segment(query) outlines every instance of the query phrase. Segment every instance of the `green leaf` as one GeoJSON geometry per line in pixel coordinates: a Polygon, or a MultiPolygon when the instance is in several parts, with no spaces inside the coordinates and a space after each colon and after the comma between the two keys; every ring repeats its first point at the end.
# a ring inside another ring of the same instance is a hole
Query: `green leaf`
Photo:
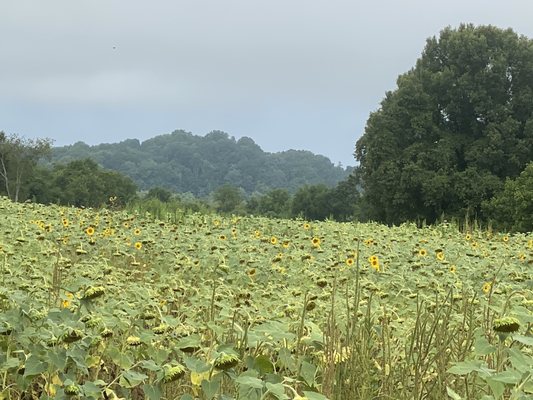
{"type": "Polygon", "coordinates": [[[518,384],[521,380],[521,373],[515,370],[507,370],[509,371],[504,371],[490,376],[490,379],[494,381],[501,382],[505,384],[509,384],[514,385],[518,384]]]}
{"type": "Polygon", "coordinates": [[[101,394],[102,388],[98,386],[95,382],[85,382],[83,386],[83,392],[85,396],[94,399],[99,399],[101,398],[101,394]]]}
{"type": "Polygon", "coordinates": [[[8,358],[2,365],[0,369],[0,370],[4,371],[8,371],[9,369],[18,368],[20,364],[20,362],[18,358],[8,358]]]}
{"type": "Polygon", "coordinates": [[[293,356],[290,351],[286,348],[284,347],[279,350],[279,361],[282,367],[288,368],[287,369],[292,372],[295,372],[296,368],[296,362],[293,356]]]}
{"type": "Polygon", "coordinates": [[[143,382],[144,380],[148,378],[148,376],[138,372],[130,370],[126,370],[122,372],[120,380],[120,384],[124,387],[128,388],[132,388],[137,386],[143,382]]]}
{"type": "Polygon", "coordinates": [[[533,337],[529,336],[517,335],[513,335],[512,339],[528,346],[533,346],[533,337]]]}
{"type": "Polygon", "coordinates": [[[194,400],[194,398],[192,396],[188,394],[185,394],[181,396],[180,399],[181,400],[194,400]]]}
{"type": "Polygon", "coordinates": [[[249,386],[250,388],[261,389],[263,388],[264,384],[262,380],[255,377],[250,376],[246,376],[240,375],[235,381],[237,384],[245,386],[249,386]]]}
{"type": "Polygon", "coordinates": [[[505,385],[501,382],[496,381],[490,378],[490,377],[485,379],[496,399],[500,399],[502,396],[505,390],[505,385]]]}
{"type": "Polygon", "coordinates": [[[158,365],[152,360],[143,360],[140,364],[141,367],[150,371],[155,372],[161,370],[161,367],[158,365]]]}
{"type": "Polygon", "coordinates": [[[24,376],[29,377],[38,375],[42,373],[48,369],[48,363],[42,361],[36,356],[32,354],[26,361],[25,366],[24,376]]]}
{"type": "Polygon", "coordinates": [[[272,373],[274,371],[274,367],[272,363],[269,358],[263,355],[260,355],[255,358],[253,368],[257,370],[258,371],[260,375],[264,375],[268,373],[272,373]]]}
{"type": "Polygon", "coordinates": [[[289,399],[285,392],[285,387],[280,383],[274,384],[270,383],[266,383],[266,387],[270,393],[271,394],[280,400],[285,400],[289,399]]]}
{"type": "Polygon", "coordinates": [[[202,390],[204,395],[207,400],[209,400],[213,399],[216,395],[220,387],[220,381],[216,380],[209,381],[205,380],[203,380],[201,384],[202,390]]]}
{"type": "Polygon", "coordinates": [[[485,365],[482,361],[465,361],[463,362],[457,362],[453,367],[449,368],[447,372],[457,375],[466,375],[472,372],[479,372],[485,374],[489,373],[494,371],[489,369],[485,365]]]}
{"type": "Polygon", "coordinates": [[[66,349],[54,349],[54,351],[48,351],[47,356],[47,357],[50,362],[55,368],[59,370],[63,370],[65,368],[67,361],[66,349]]]}
{"type": "Polygon", "coordinates": [[[449,397],[450,397],[454,400],[462,400],[461,396],[454,391],[454,390],[449,387],[446,387],[447,393],[449,397]]]}
{"type": "Polygon", "coordinates": [[[144,393],[149,400],[158,400],[161,398],[162,394],[160,387],[155,385],[151,385],[145,384],[142,388],[144,393]]]}
{"type": "Polygon", "coordinates": [[[303,361],[301,366],[300,375],[308,386],[312,387],[315,386],[315,376],[317,367],[316,366],[305,361],[303,361]]]}
{"type": "Polygon", "coordinates": [[[328,398],[320,393],[308,391],[304,391],[304,396],[308,398],[310,400],[328,400],[328,398]]]}
{"type": "Polygon", "coordinates": [[[494,353],[496,351],[496,347],[490,344],[486,338],[485,336],[481,336],[476,339],[474,346],[474,351],[476,355],[478,355],[482,356],[494,353]]]}
{"type": "Polygon", "coordinates": [[[514,368],[515,368],[522,373],[528,373],[533,366],[533,358],[530,356],[514,348],[508,349],[509,358],[514,368]]]}

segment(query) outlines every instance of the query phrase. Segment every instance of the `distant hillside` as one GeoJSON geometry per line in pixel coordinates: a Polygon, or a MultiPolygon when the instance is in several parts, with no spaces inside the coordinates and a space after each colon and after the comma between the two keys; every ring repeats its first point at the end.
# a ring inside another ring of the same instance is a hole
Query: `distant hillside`
{"type": "Polygon", "coordinates": [[[158,186],[177,192],[189,192],[200,196],[208,194],[223,184],[230,184],[242,188],[246,193],[263,192],[276,188],[285,188],[292,192],[306,184],[317,184],[322,183],[332,187],[347,177],[351,169],[333,165],[329,158],[306,151],[289,150],[277,153],[264,152],[251,138],[245,137],[238,140],[221,131],[214,131],[204,136],[198,136],[179,130],[170,134],[157,136],[141,143],[136,139],[129,139],[119,143],[90,146],[82,142],[67,146],[54,148],[52,154],[52,163],[65,163],[76,159],[91,158],[105,168],[118,171],[132,178],[142,190],[158,186]]]}

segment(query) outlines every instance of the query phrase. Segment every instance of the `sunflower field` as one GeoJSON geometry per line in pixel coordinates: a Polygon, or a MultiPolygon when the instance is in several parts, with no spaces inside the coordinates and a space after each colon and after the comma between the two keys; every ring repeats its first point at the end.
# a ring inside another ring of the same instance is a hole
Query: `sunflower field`
{"type": "Polygon", "coordinates": [[[118,211],[21,204],[0,198],[0,399],[248,399],[252,400],[283,399],[335,400],[340,399],[533,399],[533,234],[510,235],[478,230],[461,231],[449,223],[421,229],[409,224],[393,227],[374,224],[323,222],[194,214],[160,220],[146,215],[118,211]]]}

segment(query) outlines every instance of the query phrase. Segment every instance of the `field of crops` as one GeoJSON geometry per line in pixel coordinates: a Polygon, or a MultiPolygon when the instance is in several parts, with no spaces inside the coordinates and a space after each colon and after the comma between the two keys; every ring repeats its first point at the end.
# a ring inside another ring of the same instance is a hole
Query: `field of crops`
{"type": "Polygon", "coordinates": [[[0,399],[251,399],[533,399],[533,235],[503,235],[477,230],[462,232],[448,224],[419,229],[412,225],[390,228],[376,224],[340,223],[192,214],[170,216],[163,221],[119,211],[82,209],[12,203],[0,198],[0,399]]]}

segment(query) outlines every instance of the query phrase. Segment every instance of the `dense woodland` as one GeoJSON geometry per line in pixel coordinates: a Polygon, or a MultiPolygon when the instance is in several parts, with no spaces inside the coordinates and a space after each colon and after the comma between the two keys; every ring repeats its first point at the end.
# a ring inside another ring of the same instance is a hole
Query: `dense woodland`
{"type": "Polygon", "coordinates": [[[28,141],[14,135],[0,134],[0,192],[17,201],[27,200],[83,206],[123,206],[127,204],[155,213],[180,209],[209,212],[261,214],[276,217],[334,218],[338,220],[378,221],[389,224],[400,224],[406,222],[433,223],[443,219],[480,222],[501,230],[533,231],[533,41],[512,31],[486,26],[461,25],[458,29],[445,28],[438,37],[430,38],[415,66],[397,79],[397,89],[387,92],[379,108],[369,116],[364,133],[356,143],[355,156],[360,165],[352,170],[335,166],[325,157],[294,150],[274,154],[266,153],[249,138],[234,139],[224,132],[215,131],[202,138],[180,130],[145,141],[129,140],[116,144],[103,144],[91,147],[83,143],[52,149],[48,140],[28,141]],[[138,189],[146,194],[143,199],[138,197],[138,189]]]}
{"type": "Polygon", "coordinates": [[[290,150],[277,153],[265,153],[252,139],[245,137],[238,140],[221,131],[214,131],[204,136],[199,136],[183,131],[176,131],[171,134],[158,136],[142,142],[134,138],[119,143],[90,146],[80,142],[70,146],[53,148],[51,160],[54,163],[63,163],[78,159],[91,158],[104,168],[117,171],[129,177],[143,190],[148,190],[153,187],[161,187],[177,193],[189,192],[196,196],[205,196],[226,183],[243,189],[246,194],[263,193],[273,189],[286,189],[293,194],[302,185],[324,184],[331,187],[348,176],[349,170],[333,165],[328,158],[305,151],[290,150]]]}

